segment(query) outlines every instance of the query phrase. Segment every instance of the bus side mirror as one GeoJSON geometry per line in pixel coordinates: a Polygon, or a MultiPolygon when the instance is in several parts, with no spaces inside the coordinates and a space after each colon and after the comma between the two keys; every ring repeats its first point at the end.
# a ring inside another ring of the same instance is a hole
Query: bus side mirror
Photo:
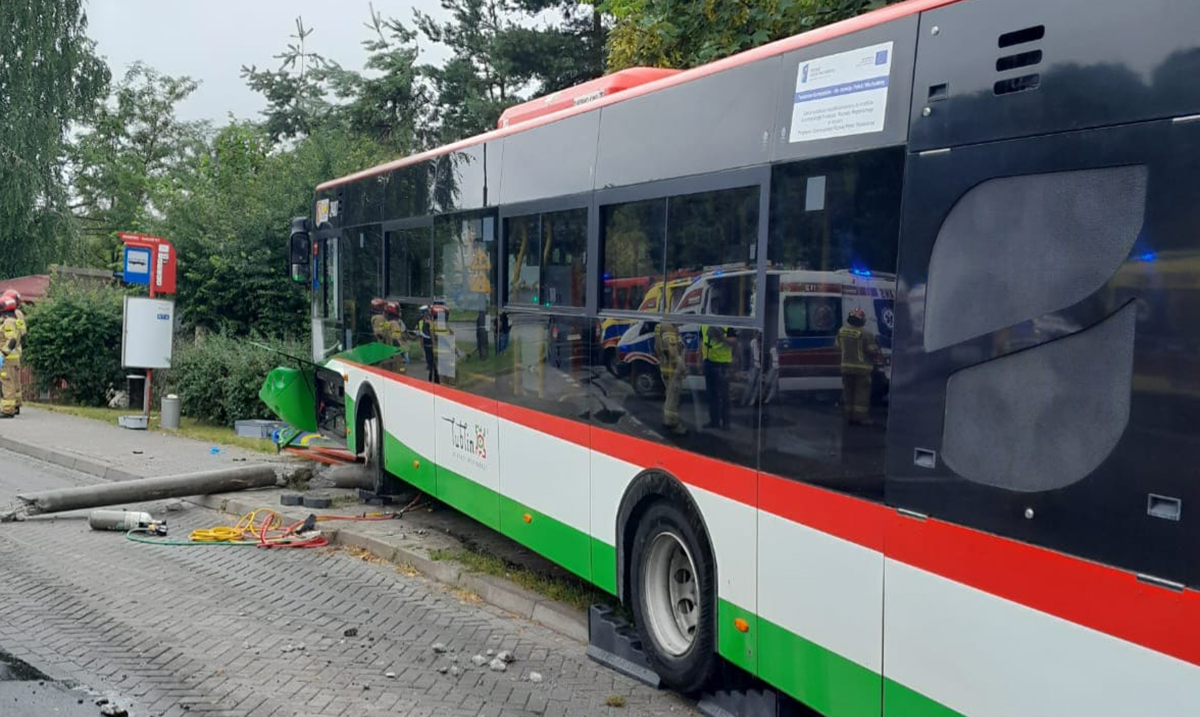
{"type": "Polygon", "coordinates": [[[309,221],[305,216],[292,219],[289,243],[289,254],[292,280],[303,284],[309,279],[310,273],[311,242],[309,232],[309,221]]]}

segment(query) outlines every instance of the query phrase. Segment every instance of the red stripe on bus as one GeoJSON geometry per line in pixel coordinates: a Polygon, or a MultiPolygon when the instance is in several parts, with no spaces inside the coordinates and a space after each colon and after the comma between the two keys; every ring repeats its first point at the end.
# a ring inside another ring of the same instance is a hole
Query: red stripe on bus
{"type": "Polygon", "coordinates": [[[759,473],[759,502],[761,510],[878,552],[884,552],[887,517],[895,511],[882,505],[797,481],[765,473],[759,473]]]}
{"type": "Polygon", "coordinates": [[[959,2],[964,0],[909,0],[774,42],[664,78],[650,82],[580,105],[568,108],[514,125],[464,139],[451,144],[390,162],[320,184],[316,189],[320,191],[413,164],[558,121],[574,115],[598,110],[606,106],[698,79],[723,71],[841,37],[905,17],[959,2]]]}
{"type": "Polygon", "coordinates": [[[648,468],[657,468],[669,473],[689,485],[753,507],[757,503],[756,471],[751,469],[675,448],[655,442],[637,438],[593,426],[591,432],[591,449],[617,459],[648,468]]]}
{"type": "Polygon", "coordinates": [[[887,525],[885,554],[892,559],[1025,606],[1200,666],[1200,592],[1189,589],[1178,591],[1140,581],[1135,574],[1024,543],[935,520],[920,520],[893,513],[887,525]]]}
{"type": "Polygon", "coordinates": [[[455,388],[440,384],[425,384],[432,387],[433,391],[438,397],[456,402],[476,410],[494,415],[497,411],[498,400],[480,396],[455,388]]]}
{"type": "Polygon", "coordinates": [[[590,447],[590,426],[580,422],[544,413],[504,402],[497,402],[497,415],[501,418],[522,426],[586,448],[590,447]]]}

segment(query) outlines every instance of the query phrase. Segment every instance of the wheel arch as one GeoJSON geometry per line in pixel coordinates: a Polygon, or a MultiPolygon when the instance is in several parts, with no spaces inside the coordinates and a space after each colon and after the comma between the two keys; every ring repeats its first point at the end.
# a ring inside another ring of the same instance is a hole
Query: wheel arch
{"type": "Polygon", "coordinates": [[[631,590],[631,572],[633,540],[641,516],[652,503],[662,500],[671,501],[694,513],[701,527],[704,544],[701,548],[707,550],[714,573],[714,585],[720,584],[717,578],[719,571],[711,535],[704,514],[685,484],[671,473],[660,469],[646,469],[639,473],[626,489],[621,501],[616,520],[616,565],[617,595],[622,604],[627,604],[631,590]]]}

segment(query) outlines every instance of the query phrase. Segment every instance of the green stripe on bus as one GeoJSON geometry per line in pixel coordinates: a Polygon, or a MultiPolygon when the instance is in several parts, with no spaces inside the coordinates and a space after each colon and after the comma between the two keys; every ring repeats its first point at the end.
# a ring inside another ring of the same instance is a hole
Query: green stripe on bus
{"type": "Polygon", "coordinates": [[[616,551],[615,547],[595,538],[591,538],[592,582],[599,588],[614,596],[618,594],[617,582],[616,551]]]}
{"type": "Polygon", "coordinates": [[[494,530],[499,530],[499,494],[492,490],[453,471],[438,465],[437,470],[437,489],[435,495],[439,499],[494,530]]]}
{"type": "Polygon", "coordinates": [[[717,634],[718,654],[751,674],[756,674],[758,667],[758,653],[754,644],[758,634],[757,627],[758,618],[753,612],[745,610],[723,599],[718,599],[717,612],[717,634]],[[735,621],[739,619],[744,620],[748,629],[744,632],[738,630],[735,621]]]}
{"type": "Polygon", "coordinates": [[[356,427],[355,416],[355,401],[350,395],[344,395],[344,417],[346,429],[346,440],[347,450],[353,453],[357,453],[357,447],[354,432],[356,427]]]}
{"type": "Polygon", "coordinates": [[[885,715],[902,715],[906,717],[966,717],[960,713],[924,696],[919,693],[896,682],[885,678],[884,683],[884,701],[885,715]]]}
{"type": "MultiPolygon", "coordinates": [[[[758,618],[759,676],[827,717],[857,717],[880,714],[882,681],[881,675],[764,619],[758,618]]],[[[905,717],[924,717],[924,713],[903,711],[889,713],[905,717]]]]}
{"type": "Polygon", "coordinates": [[[522,504],[501,494],[500,499],[500,532],[533,550],[586,580],[591,581],[592,575],[590,536],[547,515],[522,504]],[[524,520],[528,515],[529,521],[524,520]]]}
{"type": "Polygon", "coordinates": [[[429,495],[436,495],[436,463],[417,453],[389,433],[384,432],[384,464],[387,471],[429,495]]]}

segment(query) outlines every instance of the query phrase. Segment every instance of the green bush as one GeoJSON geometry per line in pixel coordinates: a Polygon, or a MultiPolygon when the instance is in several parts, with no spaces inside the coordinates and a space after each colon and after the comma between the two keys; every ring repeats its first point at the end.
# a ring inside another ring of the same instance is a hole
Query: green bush
{"type": "Polygon", "coordinates": [[[113,287],[84,286],[67,283],[53,286],[49,297],[31,308],[28,317],[28,328],[22,360],[34,370],[40,390],[63,388],[63,395],[67,400],[84,405],[106,406],[110,389],[125,387],[121,362],[123,292],[113,287]]]}
{"type": "Polygon", "coordinates": [[[308,347],[298,343],[271,339],[234,337],[223,334],[213,334],[176,346],[168,381],[169,389],[179,396],[183,415],[223,425],[232,425],[238,420],[270,417],[270,412],[257,396],[269,370],[288,361],[285,357],[254,345],[250,341],[272,347],[293,356],[308,357],[308,347]]]}

